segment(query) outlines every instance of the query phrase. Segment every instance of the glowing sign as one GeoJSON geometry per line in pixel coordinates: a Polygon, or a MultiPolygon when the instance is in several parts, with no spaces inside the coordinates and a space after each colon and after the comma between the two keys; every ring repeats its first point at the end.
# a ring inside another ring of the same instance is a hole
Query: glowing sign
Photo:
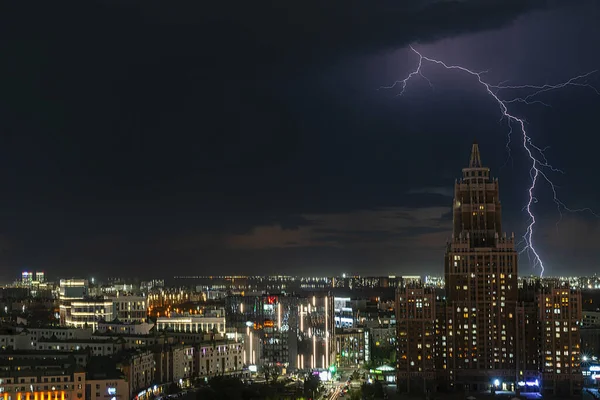
{"type": "Polygon", "coordinates": [[[265,320],[263,326],[266,327],[274,327],[274,322],[270,320],[265,320]]]}
{"type": "Polygon", "coordinates": [[[116,388],[110,387],[108,389],[108,395],[114,396],[115,394],[116,396],[116,388]]]}
{"type": "Polygon", "coordinates": [[[268,296],[266,302],[268,304],[276,304],[278,301],[278,297],[276,296],[268,296]]]}
{"type": "Polygon", "coordinates": [[[600,366],[598,365],[594,365],[589,367],[589,371],[598,372],[600,371],[600,366]]]}

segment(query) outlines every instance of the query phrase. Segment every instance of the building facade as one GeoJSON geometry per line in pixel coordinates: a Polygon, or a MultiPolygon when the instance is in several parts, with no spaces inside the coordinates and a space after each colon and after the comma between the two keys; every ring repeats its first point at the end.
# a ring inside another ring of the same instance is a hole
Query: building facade
{"type": "MultiPolygon", "coordinates": [[[[434,296],[430,284],[423,288],[413,285],[407,285],[397,291],[397,345],[398,351],[397,380],[399,389],[425,391],[442,389],[472,391],[525,391],[548,392],[563,396],[581,393],[581,292],[570,287],[568,282],[536,279],[518,281],[518,268],[514,237],[503,232],[498,180],[490,178],[490,169],[482,165],[478,144],[473,143],[469,166],[463,169],[463,178],[455,183],[453,207],[453,232],[445,254],[444,274],[445,297],[434,296]]],[[[591,314],[586,324],[594,323],[591,314]]]]}
{"type": "Polygon", "coordinates": [[[434,289],[414,283],[397,290],[396,294],[397,364],[397,383],[399,391],[412,391],[425,392],[433,385],[436,378],[435,358],[436,318],[436,298],[434,289]]]}
{"type": "Polygon", "coordinates": [[[474,142],[468,168],[463,168],[463,178],[455,184],[452,239],[448,245],[445,258],[445,275],[447,307],[448,365],[449,377],[453,384],[472,390],[488,389],[492,383],[499,383],[500,387],[509,390],[516,388],[515,361],[516,344],[515,339],[516,322],[515,313],[517,298],[517,253],[515,249],[514,236],[508,236],[502,232],[502,219],[498,180],[490,178],[490,169],[482,165],[478,145],[474,142]]]}
{"type": "Polygon", "coordinates": [[[541,385],[543,391],[558,395],[567,395],[581,392],[583,380],[581,369],[581,338],[580,325],[582,318],[581,292],[575,289],[571,289],[567,283],[562,285],[542,287],[538,295],[539,318],[541,334],[541,354],[543,358],[541,385]]]}
{"type": "Polygon", "coordinates": [[[361,328],[337,328],[335,335],[335,344],[336,364],[340,367],[350,367],[363,364],[370,361],[370,344],[372,340],[370,338],[369,329],[361,328]]]}
{"type": "Polygon", "coordinates": [[[221,342],[206,343],[198,346],[195,352],[195,364],[194,369],[199,377],[207,377],[219,375],[230,375],[241,374],[243,367],[243,349],[241,343],[232,343],[223,341],[221,342]]]}
{"type": "Polygon", "coordinates": [[[86,372],[73,367],[70,371],[55,368],[41,369],[28,368],[30,369],[20,368],[18,369],[0,370],[0,399],[5,400],[50,400],[85,399],[86,372]]]}
{"type": "Polygon", "coordinates": [[[148,316],[148,303],[147,298],[143,296],[121,295],[116,295],[118,296],[107,298],[113,301],[114,306],[115,318],[126,324],[145,323],[148,316]]]}
{"type": "Polygon", "coordinates": [[[130,394],[130,398],[134,394],[151,386],[155,381],[156,364],[155,363],[154,353],[149,350],[135,350],[122,355],[122,358],[118,364],[120,370],[128,383],[130,394]]]}
{"type": "Polygon", "coordinates": [[[98,327],[98,323],[102,321],[111,321],[114,319],[115,313],[114,305],[112,301],[101,298],[87,298],[80,300],[74,300],[70,302],[69,310],[65,320],[65,325],[80,328],[90,328],[94,331],[96,331],[98,327]]]}
{"type": "Polygon", "coordinates": [[[129,386],[125,379],[118,377],[119,378],[101,379],[86,379],[86,395],[85,400],[129,400],[129,386]]]}
{"type": "Polygon", "coordinates": [[[63,280],[60,280],[59,289],[59,313],[61,325],[66,325],[71,313],[71,302],[75,300],[82,300],[88,296],[89,286],[88,281],[84,279],[67,279],[63,280]]]}
{"type": "Polygon", "coordinates": [[[226,332],[226,325],[225,310],[216,310],[205,315],[173,315],[169,317],[161,317],[157,318],[156,326],[159,331],[187,332],[190,333],[217,333],[224,336],[226,332]]]}

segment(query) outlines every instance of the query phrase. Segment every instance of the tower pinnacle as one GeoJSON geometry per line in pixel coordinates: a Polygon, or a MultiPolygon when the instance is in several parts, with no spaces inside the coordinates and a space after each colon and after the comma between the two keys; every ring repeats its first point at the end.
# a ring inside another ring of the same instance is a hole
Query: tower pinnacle
{"type": "Polygon", "coordinates": [[[482,166],[480,154],[478,144],[476,140],[474,140],[472,147],[472,151],[470,157],[469,168],[482,168],[482,166]]]}

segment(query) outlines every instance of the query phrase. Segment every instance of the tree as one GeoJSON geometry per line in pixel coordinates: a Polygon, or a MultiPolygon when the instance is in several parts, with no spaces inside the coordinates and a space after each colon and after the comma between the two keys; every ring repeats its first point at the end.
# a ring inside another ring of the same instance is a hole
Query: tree
{"type": "Polygon", "coordinates": [[[264,373],[266,383],[268,383],[275,384],[281,374],[281,370],[276,366],[265,365],[264,367],[263,365],[263,375],[264,373]]]}
{"type": "Polygon", "coordinates": [[[169,395],[176,394],[180,392],[181,392],[181,388],[175,382],[171,382],[167,388],[166,389],[166,393],[169,395]]]}
{"type": "Polygon", "coordinates": [[[318,394],[319,389],[321,382],[319,377],[315,375],[312,375],[305,379],[304,384],[304,393],[306,397],[310,397],[315,398],[316,394],[318,394]]]}
{"type": "Polygon", "coordinates": [[[384,396],[384,391],[383,386],[380,382],[376,381],[375,383],[371,384],[364,383],[361,388],[362,394],[362,398],[371,400],[378,399],[382,399],[384,396]]]}
{"type": "Polygon", "coordinates": [[[280,368],[276,367],[272,367],[271,370],[271,382],[272,384],[276,384],[280,375],[281,375],[281,371],[280,368]]]}
{"type": "Polygon", "coordinates": [[[352,389],[350,393],[350,400],[362,400],[362,390],[360,389],[352,389]]]}
{"type": "Polygon", "coordinates": [[[264,365],[263,368],[263,372],[265,379],[266,382],[269,382],[271,375],[271,367],[268,365],[264,365]]]}

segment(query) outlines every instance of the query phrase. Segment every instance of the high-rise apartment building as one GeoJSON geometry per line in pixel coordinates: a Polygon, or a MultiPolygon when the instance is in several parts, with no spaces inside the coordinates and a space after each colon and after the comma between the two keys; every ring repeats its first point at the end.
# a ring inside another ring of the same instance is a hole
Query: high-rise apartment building
{"type": "Polygon", "coordinates": [[[514,235],[507,236],[502,230],[501,208],[498,180],[490,178],[490,170],[482,165],[478,146],[475,142],[472,148],[469,166],[463,169],[463,178],[455,183],[452,239],[447,245],[445,260],[445,298],[432,295],[428,288],[417,285],[407,285],[397,291],[396,302],[397,324],[397,381],[399,390],[427,391],[441,389],[473,391],[492,390],[537,391],[565,396],[580,393],[582,378],[580,370],[582,304],[580,292],[559,281],[522,280],[520,288],[517,279],[517,254],[515,250],[514,235]],[[435,360],[429,362],[429,355],[435,360]]]}
{"type": "Polygon", "coordinates": [[[580,350],[581,340],[580,325],[582,317],[581,291],[570,288],[568,284],[561,284],[542,287],[538,293],[539,325],[541,335],[540,352],[543,358],[541,384],[542,390],[560,395],[580,393],[583,379],[581,372],[581,354],[580,350]]]}
{"type": "Polygon", "coordinates": [[[455,183],[452,238],[447,247],[445,262],[445,275],[447,304],[448,366],[451,381],[456,385],[475,390],[489,387],[491,381],[505,389],[516,388],[515,359],[515,335],[516,321],[515,310],[517,299],[517,253],[514,246],[514,236],[508,236],[502,232],[501,207],[498,180],[490,178],[490,169],[482,165],[478,144],[473,143],[469,166],[463,169],[463,179],[455,183]]]}
{"type": "Polygon", "coordinates": [[[517,374],[520,382],[527,382],[534,383],[537,381],[539,385],[541,362],[541,336],[540,331],[538,303],[537,297],[540,290],[540,283],[535,281],[524,281],[522,286],[519,290],[519,297],[515,314],[517,320],[516,337],[517,348],[515,353],[517,374]]]}
{"type": "Polygon", "coordinates": [[[419,392],[428,390],[436,379],[435,351],[436,347],[436,297],[434,289],[417,283],[413,283],[398,289],[396,293],[397,356],[397,381],[400,391],[414,391],[417,386],[419,392]]]}

